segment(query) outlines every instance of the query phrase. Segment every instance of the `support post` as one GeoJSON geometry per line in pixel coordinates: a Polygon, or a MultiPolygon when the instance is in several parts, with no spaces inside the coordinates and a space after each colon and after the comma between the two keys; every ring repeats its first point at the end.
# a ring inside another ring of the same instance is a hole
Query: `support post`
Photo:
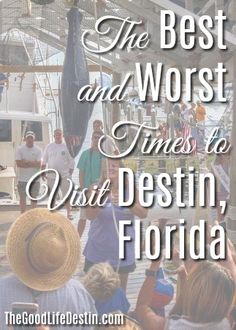
{"type": "Polygon", "coordinates": [[[185,8],[188,10],[193,12],[194,10],[194,5],[193,0],[185,0],[185,8]]]}
{"type": "Polygon", "coordinates": [[[215,0],[215,12],[217,15],[218,11],[219,10],[223,10],[224,8],[224,0],[215,0]]]}
{"type": "MultiPolygon", "coordinates": [[[[111,119],[112,126],[120,120],[120,107],[119,102],[113,102],[112,105],[112,121],[111,119]]],[[[113,86],[118,85],[121,83],[121,74],[116,72],[114,72],[113,75],[113,86]]]]}
{"type": "Polygon", "coordinates": [[[233,87],[233,122],[231,138],[231,146],[232,144],[230,163],[230,199],[228,211],[227,224],[227,232],[228,236],[236,246],[236,173],[235,169],[236,159],[236,125],[236,83],[235,85],[236,79],[236,50],[234,53],[234,66],[233,64],[234,75],[233,82],[234,80],[233,87]]]}

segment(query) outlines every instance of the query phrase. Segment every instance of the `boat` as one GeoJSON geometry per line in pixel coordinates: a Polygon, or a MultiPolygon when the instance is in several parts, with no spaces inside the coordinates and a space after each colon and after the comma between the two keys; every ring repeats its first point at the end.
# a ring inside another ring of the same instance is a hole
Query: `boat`
{"type": "MultiPolygon", "coordinates": [[[[0,163],[0,201],[1,205],[7,204],[16,203],[18,199],[16,193],[16,180],[17,178],[15,160],[15,155],[17,147],[24,143],[24,135],[27,130],[33,130],[36,136],[35,144],[42,149],[51,141],[52,133],[52,118],[42,106],[40,103],[38,90],[38,78],[34,72],[28,74],[24,73],[14,73],[6,74],[8,80],[4,87],[0,104],[0,148],[1,152],[0,163]]],[[[21,57],[20,63],[26,65],[28,61],[25,46],[20,42],[10,42],[7,46],[9,55],[16,51],[15,56],[19,55],[18,62],[21,57]]],[[[32,50],[33,45],[29,44],[32,50]]]]}

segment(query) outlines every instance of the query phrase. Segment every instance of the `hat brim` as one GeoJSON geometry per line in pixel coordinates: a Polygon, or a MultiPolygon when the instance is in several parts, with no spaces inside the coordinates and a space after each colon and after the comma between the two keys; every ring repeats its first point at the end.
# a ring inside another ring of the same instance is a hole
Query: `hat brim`
{"type": "Polygon", "coordinates": [[[75,228],[62,214],[50,212],[46,209],[41,209],[37,208],[29,211],[23,214],[14,222],[9,231],[6,242],[7,256],[11,267],[13,271],[26,286],[39,291],[53,291],[63,286],[72,276],[75,272],[80,258],[80,238],[75,228]],[[65,237],[68,249],[64,264],[55,271],[44,274],[39,273],[33,269],[28,260],[26,250],[27,245],[26,240],[29,235],[34,229],[37,226],[42,223],[48,223],[55,224],[61,228],[65,237]]]}

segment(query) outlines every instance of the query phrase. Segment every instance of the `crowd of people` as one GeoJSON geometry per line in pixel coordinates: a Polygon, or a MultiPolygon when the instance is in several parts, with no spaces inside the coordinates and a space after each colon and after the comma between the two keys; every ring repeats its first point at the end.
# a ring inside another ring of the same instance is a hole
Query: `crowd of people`
{"type": "Polygon", "coordinates": [[[206,114],[206,110],[203,104],[199,101],[188,106],[185,102],[181,101],[180,103],[176,104],[171,108],[167,114],[168,116],[167,121],[167,125],[170,129],[170,133],[172,138],[177,137],[182,137],[186,138],[187,136],[191,135],[193,139],[197,141],[198,148],[200,149],[204,144],[206,114]]]}
{"type": "MultiPolygon", "coordinates": [[[[141,329],[148,330],[156,329],[183,330],[202,329],[206,330],[225,329],[236,329],[236,250],[229,240],[227,246],[227,259],[220,262],[210,260],[196,261],[189,258],[182,262],[178,260],[178,267],[171,272],[177,281],[176,288],[166,275],[162,259],[152,261],[144,274],[145,279],[138,295],[136,306],[131,307],[127,294],[128,275],[135,271],[136,265],[134,255],[135,244],[134,226],[128,227],[127,234],[133,239],[126,243],[126,252],[125,259],[119,259],[119,221],[130,219],[134,223],[136,217],[142,219],[147,217],[148,210],[141,206],[137,196],[131,208],[120,207],[118,203],[118,171],[123,165],[122,161],[115,159],[104,160],[98,149],[98,141],[103,133],[103,124],[97,119],[94,123],[90,148],[82,153],[77,164],[81,188],[89,188],[94,184],[101,185],[107,177],[111,183],[107,201],[103,207],[91,207],[81,208],[77,229],[71,221],[71,212],[69,203],[65,205],[67,218],[60,213],[51,212],[44,208],[37,208],[36,202],[32,202],[32,209],[26,212],[26,198],[25,187],[31,176],[41,169],[55,168],[61,176],[60,192],[64,195],[68,188],[67,178],[71,178],[75,165],[63,141],[63,132],[59,129],[54,130],[54,142],[48,145],[43,152],[35,145],[35,133],[28,130],[25,135],[25,144],[19,147],[16,154],[16,162],[18,169],[18,188],[21,214],[9,230],[6,246],[8,258],[13,274],[0,280],[0,321],[5,320],[5,312],[11,312],[13,302],[38,303],[39,312],[80,313],[96,313],[100,319],[104,314],[121,313],[125,316],[125,325],[111,325],[103,328],[117,330],[141,329]],[[71,277],[82,270],[80,241],[86,225],[89,225],[88,237],[83,252],[84,257],[83,276],[81,280],[71,277]]],[[[95,325],[90,324],[86,326],[71,326],[70,329],[94,329],[95,325]]],[[[48,186],[52,187],[54,177],[43,175],[42,180],[47,180],[48,186]]],[[[36,196],[39,192],[39,182],[35,182],[31,195],[36,196]]],[[[216,172],[221,170],[217,166],[223,162],[218,158],[213,169],[216,172]]],[[[124,190],[125,196],[129,196],[128,183],[124,190]]],[[[65,329],[64,325],[57,325],[54,329],[65,329]]],[[[7,330],[7,325],[3,323],[0,329],[7,330]]],[[[220,192],[227,194],[226,188],[223,186],[220,192]]],[[[173,258],[178,259],[177,246],[173,258]]],[[[39,330],[48,330],[43,325],[39,330]]],[[[114,153],[120,152],[114,148],[114,153]]]]}
{"type": "MultiPolygon", "coordinates": [[[[152,133],[153,137],[158,137],[164,139],[162,140],[181,138],[185,139],[191,136],[192,141],[196,147],[194,148],[196,152],[202,152],[205,145],[205,135],[207,116],[207,112],[203,103],[199,100],[194,103],[188,104],[183,101],[173,104],[166,100],[162,107],[147,104],[142,108],[138,106],[134,108],[138,114],[141,113],[138,117],[131,116],[133,122],[134,121],[138,120],[139,124],[147,121],[153,127],[158,127],[157,131],[152,133]],[[164,107],[164,114],[163,115],[163,109],[164,107]]],[[[132,141],[136,133],[136,129],[129,129],[128,142],[132,141]]],[[[127,120],[131,120],[126,112],[125,113],[127,120]]],[[[139,150],[137,150],[137,154],[139,154],[139,150]]],[[[124,143],[127,149],[127,144],[124,143]]]]}
{"type": "MultiPolygon", "coordinates": [[[[11,311],[13,303],[17,302],[37,304],[39,313],[47,312],[64,314],[68,312],[79,314],[87,313],[96,314],[99,320],[105,315],[124,315],[125,324],[98,327],[94,324],[70,326],[70,329],[77,329],[150,330],[154,329],[183,330],[213,330],[217,329],[222,330],[236,329],[236,310],[235,306],[236,288],[236,252],[232,243],[228,240],[227,247],[227,260],[217,262],[212,260],[196,261],[188,258],[174,271],[177,276],[177,286],[175,294],[173,286],[163,275],[162,260],[153,260],[144,274],[145,278],[138,295],[136,306],[131,309],[127,295],[123,272],[117,271],[117,265],[113,263],[109,254],[109,247],[102,239],[100,248],[108,250],[105,257],[99,252],[94,263],[87,263],[86,275],[80,280],[72,277],[78,268],[80,257],[80,238],[74,225],[60,213],[51,212],[43,208],[36,208],[24,213],[14,222],[8,234],[6,246],[8,259],[14,274],[0,279],[0,317],[2,330],[7,330],[5,313],[11,311]],[[166,313],[165,308],[171,301],[172,308],[166,313]]],[[[57,325],[54,329],[65,329],[66,325],[57,325]]],[[[42,326],[37,329],[45,330],[50,328],[42,326]]],[[[96,253],[96,238],[93,252],[96,253]]],[[[179,258],[176,250],[174,258],[179,258]]],[[[95,217],[94,222],[102,220],[95,217]]],[[[115,244],[112,255],[115,255],[115,244]]],[[[130,245],[127,250],[133,251],[130,245]]],[[[131,271],[130,266],[122,266],[127,268],[131,271]]]]}

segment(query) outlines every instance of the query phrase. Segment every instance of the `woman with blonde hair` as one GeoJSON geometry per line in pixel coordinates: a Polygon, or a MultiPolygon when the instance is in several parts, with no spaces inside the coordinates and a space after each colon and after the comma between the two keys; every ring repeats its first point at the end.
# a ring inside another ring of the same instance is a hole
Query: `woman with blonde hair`
{"type": "Polygon", "coordinates": [[[171,311],[170,317],[167,323],[166,329],[196,329],[213,330],[230,329],[230,325],[227,319],[231,310],[235,293],[235,284],[233,279],[228,270],[221,266],[221,265],[214,262],[201,261],[188,276],[184,287],[180,288],[184,293],[181,315],[174,315],[171,311]]]}
{"type": "Polygon", "coordinates": [[[123,313],[127,313],[129,309],[130,305],[126,297],[124,290],[120,286],[120,281],[118,273],[115,272],[109,263],[100,263],[91,267],[85,276],[83,283],[88,292],[89,292],[95,301],[95,305],[99,316],[103,314],[107,314],[118,310],[123,313]]]}
{"type": "Polygon", "coordinates": [[[219,263],[207,261],[202,261],[194,265],[187,274],[186,268],[178,280],[180,280],[177,295],[176,304],[170,314],[168,319],[160,317],[153,312],[149,306],[151,302],[150,298],[155,282],[155,273],[159,270],[160,262],[151,262],[150,268],[147,272],[147,277],[140,291],[136,308],[136,316],[142,325],[144,329],[149,330],[159,329],[174,330],[228,330],[232,329],[228,320],[232,308],[235,295],[235,282],[229,270],[225,268],[219,263]]]}

